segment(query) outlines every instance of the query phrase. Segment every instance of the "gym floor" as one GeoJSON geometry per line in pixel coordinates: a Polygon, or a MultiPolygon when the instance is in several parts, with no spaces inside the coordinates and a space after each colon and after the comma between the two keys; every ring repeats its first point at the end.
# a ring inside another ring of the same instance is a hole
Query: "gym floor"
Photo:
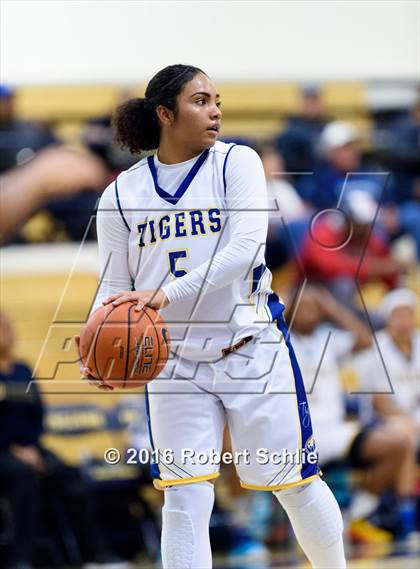
{"type": "MultiPolygon", "coordinates": [[[[348,569],[418,569],[420,566],[420,540],[416,543],[411,543],[410,547],[400,544],[392,546],[364,545],[347,551],[348,565],[348,569]]],[[[309,564],[296,554],[273,554],[269,560],[264,562],[239,560],[219,556],[215,557],[213,565],[214,569],[309,569],[309,564]]],[[[156,569],[157,565],[148,565],[140,562],[134,569],[156,569]]]]}

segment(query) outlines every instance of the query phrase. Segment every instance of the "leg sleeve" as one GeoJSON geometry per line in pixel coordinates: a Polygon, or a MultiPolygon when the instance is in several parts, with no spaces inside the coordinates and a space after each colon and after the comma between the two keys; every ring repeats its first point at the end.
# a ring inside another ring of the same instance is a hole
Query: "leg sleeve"
{"type": "Polygon", "coordinates": [[[288,516],[298,541],[314,569],[344,569],[346,565],[342,535],[343,527],[341,512],[334,496],[325,482],[319,478],[304,486],[299,486],[289,490],[273,492],[285,510],[288,516]]]}
{"type": "Polygon", "coordinates": [[[209,534],[209,524],[214,502],[214,486],[208,482],[202,482],[173,487],[165,489],[165,502],[162,514],[162,559],[164,569],[193,569],[197,568],[204,569],[212,569],[212,559],[209,534]]]}

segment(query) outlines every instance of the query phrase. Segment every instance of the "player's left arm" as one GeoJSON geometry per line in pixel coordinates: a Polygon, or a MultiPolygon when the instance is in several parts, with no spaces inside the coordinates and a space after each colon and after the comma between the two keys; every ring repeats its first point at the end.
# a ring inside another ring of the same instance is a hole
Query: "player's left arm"
{"type": "Polygon", "coordinates": [[[268,225],[266,180],[261,160],[255,151],[245,146],[237,146],[232,149],[228,157],[225,171],[226,189],[226,200],[230,235],[230,239],[226,246],[207,261],[181,277],[161,288],[170,302],[181,301],[196,295],[205,287],[205,292],[211,292],[227,285],[237,278],[246,274],[251,268],[261,247],[265,246],[268,225]]]}

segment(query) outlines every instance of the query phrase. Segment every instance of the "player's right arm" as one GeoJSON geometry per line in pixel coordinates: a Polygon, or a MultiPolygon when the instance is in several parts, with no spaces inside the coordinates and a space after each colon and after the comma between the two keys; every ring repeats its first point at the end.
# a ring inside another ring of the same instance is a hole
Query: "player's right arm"
{"type": "MultiPolygon", "coordinates": [[[[104,299],[123,290],[129,291],[131,287],[131,277],[129,269],[128,257],[129,231],[124,223],[118,208],[116,197],[115,182],[113,182],[104,191],[99,202],[97,213],[97,232],[99,256],[99,272],[100,278],[96,296],[91,312],[95,311],[102,303],[104,299]]],[[[89,368],[84,367],[80,358],[80,369],[83,376],[90,380],[92,384],[104,390],[113,389],[102,381],[95,378],[91,375],[89,368]]],[[[76,343],[78,350],[80,338],[76,336],[76,343]]]]}
{"type": "Polygon", "coordinates": [[[99,269],[100,279],[96,296],[92,309],[92,312],[101,305],[103,300],[122,291],[130,291],[132,286],[132,279],[129,268],[128,254],[129,250],[129,231],[124,222],[118,207],[116,195],[115,181],[104,190],[99,203],[97,213],[97,232],[99,259],[99,269]]]}

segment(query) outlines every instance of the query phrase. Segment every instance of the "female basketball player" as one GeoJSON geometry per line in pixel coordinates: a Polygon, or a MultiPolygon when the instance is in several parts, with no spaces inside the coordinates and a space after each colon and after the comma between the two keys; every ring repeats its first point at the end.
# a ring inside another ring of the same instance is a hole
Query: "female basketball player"
{"type": "MultiPolygon", "coordinates": [[[[97,223],[102,278],[95,305],[136,301],[139,311],[144,304],[160,310],[170,329],[173,358],[159,377],[148,385],[147,391],[150,435],[159,457],[154,466],[155,485],[165,492],[162,537],[162,555],[164,568],[211,568],[212,562],[208,528],[215,495],[212,482],[218,475],[224,425],[227,421],[237,459],[236,468],[244,488],[272,491],[287,512],[300,544],[315,568],[345,568],[341,514],[331,491],[319,477],[316,451],[304,386],[283,318],[283,305],[270,288],[271,276],[263,261],[267,227],[266,185],[262,165],[256,153],[248,147],[217,142],[221,122],[220,97],[208,75],[196,67],[175,64],[160,71],[149,81],[144,99],[132,99],[117,109],[115,121],[118,141],[133,152],[158,149],[121,175],[105,191],[99,204],[97,223]]],[[[97,382],[98,386],[107,389],[105,382],[97,382]]]]}

